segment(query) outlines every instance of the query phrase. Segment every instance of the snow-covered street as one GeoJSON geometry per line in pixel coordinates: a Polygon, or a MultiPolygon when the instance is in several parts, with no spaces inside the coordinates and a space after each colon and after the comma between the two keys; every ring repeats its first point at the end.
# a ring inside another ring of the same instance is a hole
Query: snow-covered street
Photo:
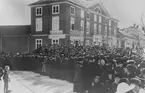
{"type": "MultiPolygon", "coordinates": [[[[73,84],[69,83],[65,81],[60,80],[52,79],[47,76],[42,76],[42,75],[31,72],[17,71],[12,71],[10,74],[11,81],[9,85],[9,87],[10,93],[74,93],[72,92],[73,90],[73,84]]],[[[0,93],[3,93],[3,82],[1,82],[0,93]]]]}

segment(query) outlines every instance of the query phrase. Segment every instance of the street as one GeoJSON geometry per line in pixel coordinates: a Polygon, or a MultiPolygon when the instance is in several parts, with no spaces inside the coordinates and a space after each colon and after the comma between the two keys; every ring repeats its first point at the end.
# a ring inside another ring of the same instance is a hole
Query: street
{"type": "MultiPolygon", "coordinates": [[[[50,78],[46,76],[42,76],[38,74],[36,74],[32,72],[15,71],[14,71],[10,73],[11,82],[9,84],[9,93],[73,93],[72,90],[73,92],[72,88],[73,90],[73,85],[65,81],[58,80],[52,79],[50,79],[50,78]]],[[[4,93],[3,90],[3,85],[4,85],[2,81],[1,83],[1,88],[0,93],[4,93]]]]}

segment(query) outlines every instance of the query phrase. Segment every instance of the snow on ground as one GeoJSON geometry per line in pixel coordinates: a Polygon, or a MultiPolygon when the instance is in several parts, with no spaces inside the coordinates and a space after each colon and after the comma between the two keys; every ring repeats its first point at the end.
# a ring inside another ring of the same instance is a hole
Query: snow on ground
{"type": "Polygon", "coordinates": [[[10,85],[12,85],[9,87],[13,88],[13,85],[17,87],[16,90],[15,89],[12,89],[11,88],[12,92],[10,93],[23,93],[23,92],[26,93],[73,93],[73,84],[70,83],[66,81],[54,79],[52,79],[47,76],[43,76],[39,74],[33,72],[19,71],[12,71],[10,76],[11,80],[12,81],[10,85]],[[13,92],[13,90],[15,91],[13,92]],[[22,91],[23,90],[25,91],[22,91]]]}

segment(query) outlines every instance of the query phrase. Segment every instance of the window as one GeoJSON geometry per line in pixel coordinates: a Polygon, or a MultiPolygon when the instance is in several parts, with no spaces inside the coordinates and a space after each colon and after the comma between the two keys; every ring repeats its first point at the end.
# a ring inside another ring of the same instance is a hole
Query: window
{"type": "Polygon", "coordinates": [[[97,34],[97,25],[98,24],[94,23],[94,34],[97,34]]]}
{"type": "Polygon", "coordinates": [[[107,35],[107,26],[105,26],[104,36],[105,35],[107,35]]]}
{"type": "Polygon", "coordinates": [[[114,36],[113,34],[114,38],[116,36],[116,32],[117,28],[115,28],[114,31],[114,36]]]}
{"type": "Polygon", "coordinates": [[[71,18],[71,29],[72,31],[75,30],[75,20],[72,16],[71,18]]]}
{"type": "Polygon", "coordinates": [[[36,39],[35,42],[35,49],[40,48],[38,47],[42,46],[42,39],[36,39]]]}
{"type": "Polygon", "coordinates": [[[36,18],[36,31],[42,31],[42,18],[36,18]]]}
{"type": "Polygon", "coordinates": [[[106,17],[104,20],[104,24],[107,25],[108,23],[108,19],[106,17]]]}
{"type": "Polygon", "coordinates": [[[111,20],[109,20],[109,26],[111,26],[111,20]]]}
{"type": "Polygon", "coordinates": [[[52,44],[59,44],[59,39],[58,38],[54,38],[53,40],[52,38],[52,44]]]}
{"type": "Polygon", "coordinates": [[[109,36],[111,36],[111,28],[109,26],[109,36]]]}
{"type": "Polygon", "coordinates": [[[59,14],[59,5],[53,5],[52,8],[52,14],[59,14]]]}
{"type": "Polygon", "coordinates": [[[42,7],[36,7],[36,16],[38,16],[42,15],[42,7]]]}
{"type": "Polygon", "coordinates": [[[56,17],[52,17],[52,30],[59,30],[59,16],[54,16],[56,17]]]}
{"type": "Polygon", "coordinates": [[[103,22],[102,21],[102,17],[100,15],[99,17],[99,23],[103,22]]]}
{"type": "Polygon", "coordinates": [[[90,14],[91,13],[87,12],[86,17],[88,19],[90,19],[90,14]]]}
{"type": "Polygon", "coordinates": [[[102,30],[101,24],[99,24],[98,30],[98,34],[101,34],[101,30],[102,30]]]}
{"type": "Polygon", "coordinates": [[[89,34],[90,30],[90,23],[91,22],[87,21],[86,32],[86,34],[89,34]]]}
{"type": "Polygon", "coordinates": [[[94,15],[94,20],[96,23],[97,19],[97,15],[94,15]]]}
{"type": "Polygon", "coordinates": [[[84,18],[84,10],[81,10],[81,18],[84,18]]]}
{"type": "Polygon", "coordinates": [[[71,6],[70,9],[71,14],[74,15],[75,15],[75,7],[71,6]]]}
{"type": "Polygon", "coordinates": [[[81,31],[84,31],[84,20],[81,20],[81,31]]]}
{"type": "Polygon", "coordinates": [[[96,7],[95,10],[95,12],[100,13],[101,13],[101,9],[98,7],[96,7]]]}

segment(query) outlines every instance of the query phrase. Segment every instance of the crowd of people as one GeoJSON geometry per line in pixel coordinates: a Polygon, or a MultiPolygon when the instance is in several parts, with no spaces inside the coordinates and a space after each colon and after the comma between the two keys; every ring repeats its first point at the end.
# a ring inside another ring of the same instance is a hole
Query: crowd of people
{"type": "MultiPolygon", "coordinates": [[[[73,82],[74,86],[74,92],[79,93],[87,93],[85,92],[92,93],[142,93],[138,91],[144,91],[145,79],[145,63],[142,58],[142,56],[132,52],[130,49],[112,48],[110,48],[105,46],[101,46],[93,45],[95,46],[90,46],[70,45],[52,45],[45,47],[47,46],[40,47],[31,53],[27,54],[17,54],[15,55],[11,54],[7,54],[7,58],[8,57],[17,57],[15,56],[24,57],[31,57],[40,58],[44,59],[41,65],[43,73],[48,75],[53,78],[56,78],[66,80],[73,82]]],[[[5,54],[3,54],[2,58],[6,58],[5,54]]]]}
{"type": "MultiPolygon", "coordinates": [[[[116,48],[112,49],[108,47],[102,46],[79,46],[69,45],[65,46],[61,45],[53,45],[48,48],[44,47],[39,49],[34,52],[37,53],[41,53],[47,55],[43,64],[51,64],[52,68],[54,68],[59,69],[54,73],[57,73],[56,76],[58,76],[57,71],[62,70],[62,73],[66,73],[61,75],[65,78],[65,74],[73,77],[74,88],[74,92],[79,93],[87,93],[85,92],[92,93],[139,93],[139,89],[140,90],[144,91],[145,80],[145,63],[142,59],[142,56],[132,52],[131,50],[127,49],[116,48]],[[136,85],[131,90],[132,85],[136,85]],[[70,71],[67,73],[68,69],[70,71]],[[52,61],[47,61],[50,60],[52,61]],[[55,61],[58,60],[60,61],[55,61]],[[132,92],[135,91],[137,92],[132,92]]],[[[50,76],[54,76],[51,73],[50,76]]],[[[67,75],[66,78],[64,79],[67,79],[67,75]]]]}

